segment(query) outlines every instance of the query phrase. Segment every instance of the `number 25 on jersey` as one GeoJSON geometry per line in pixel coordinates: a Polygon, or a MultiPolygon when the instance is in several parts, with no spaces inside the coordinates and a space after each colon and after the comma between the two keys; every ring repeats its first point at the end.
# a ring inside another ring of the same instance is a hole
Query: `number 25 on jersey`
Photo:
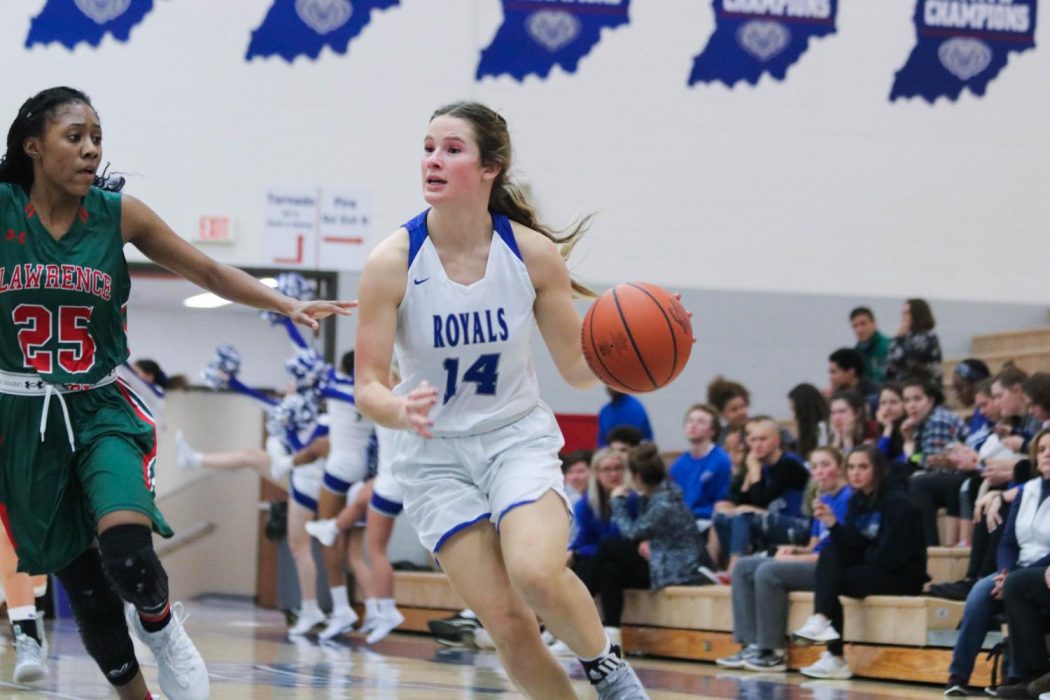
{"type": "Polygon", "coordinates": [[[75,374],[89,371],[95,363],[95,342],[88,329],[93,309],[89,306],[59,306],[57,315],[50,309],[42,305],[20,304],[12,312],[14,325],[19,328],[17,336],[25,361],[25,367],[47,375],[54,371],[55,351],[47,348],[55,336],[60,345],[65,346],[57,349],[57,364],[66,373],[75,374]]]}

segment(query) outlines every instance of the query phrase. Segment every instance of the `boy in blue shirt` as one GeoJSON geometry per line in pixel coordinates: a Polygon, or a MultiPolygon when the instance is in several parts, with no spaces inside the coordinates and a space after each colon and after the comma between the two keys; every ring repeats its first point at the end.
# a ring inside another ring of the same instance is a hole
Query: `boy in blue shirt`
{"type": "Polygon", "coordinates": [[[670,475],[681,490],[686,504],[693,512],[702,530],[706,530],[710,524],[715,502],[727,499],[731,473],[731,460],[727,452],[713,442],[721,430],[719,413],[712,407],[705,404],[695,404],[689,408],[685,416],[684,427],[685,436],[691,447],[670,466],[670,475]]]}

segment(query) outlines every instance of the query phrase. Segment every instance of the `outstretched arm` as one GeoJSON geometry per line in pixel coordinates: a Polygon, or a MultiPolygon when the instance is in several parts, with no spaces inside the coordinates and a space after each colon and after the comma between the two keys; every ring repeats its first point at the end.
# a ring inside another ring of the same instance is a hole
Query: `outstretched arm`
{"type": "Polygon", "coordinates": [[[554,362],[565,381],[578,389],[588,388],[596,383],[597,379],[587,364],[582,351],[581,335],[582,321],[573,303],[571,281],[567,266],[555,244],[540,234],[525,227],[515,224],[514,228],[517,241],[524,257],[529,274],[536,291],[534,311],[538,326],[554,362]]]}
{"type": "Polygon", "coordinates": [[[339,301],[323,301],[301,302],[276,292],[241,270],[215,261],[178,236],[156,213],[139,200],[123,194],[121,226],[123,240],[134,245],[153,261],[223,298],[260,309],[278,312],[287,316],[296,322],[314,329],[318,328],[317,320],[333,314],[348,315],[357,302],[339,301]]]}

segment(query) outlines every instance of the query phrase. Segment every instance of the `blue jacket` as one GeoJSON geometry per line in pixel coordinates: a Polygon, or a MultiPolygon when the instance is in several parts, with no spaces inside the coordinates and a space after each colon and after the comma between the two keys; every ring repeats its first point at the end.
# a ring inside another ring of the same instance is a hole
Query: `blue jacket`
{"type": "MultiPolygon", "coordinates": [[[[610,537],[622,537],[620,530],[611,518],[611,507],[609,520],[603,520],[591,509],[586,492],[574,506],[574,515],[576,534],[569,548],[576,556],[591,557],[595,555],[601,541],[610,537]]],[[[628,497],[628,508],[632,514],[637,513],[638,494],[631,493],[628,497]]]]}
{"type": "Polygon", "coordinates": [[[597,447],[606,447],[606,435],[613,428],[623,425],[628,425],[638,428],[642,433],[643,440],[653,441],[653,435],[646,409],[640,401],[634,397],[626,394],[621,396],[615,401],[611,401],[601,408],[598,417],[598,424],[597,447]]]}
{"type": "Polygon", "coordinates": [[[697,519],[711,519],[715,502],[728,499],[732,465],[730,457],[725,450],[715,445],[704,457],[695,458],[688,452],[684,453],[673,462],[669,471],[671,477],[681,490],[686,504],[697,519]]]}

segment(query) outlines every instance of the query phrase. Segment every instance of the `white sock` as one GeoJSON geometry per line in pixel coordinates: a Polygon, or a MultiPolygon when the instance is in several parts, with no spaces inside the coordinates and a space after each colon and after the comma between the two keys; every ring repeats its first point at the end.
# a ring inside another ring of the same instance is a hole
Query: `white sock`
{"type": "Polygon", "coordinates": [[[319,607],[315,599],[305,600],[301,601],[300,616],[309,615],[319,615],[321,612],[319,607]]]}
{"type": "Polygon", "coordinates": [[[378,599],[378,613],[383,614],[390,613],[396,611],[396,601],[392,598],[386,598],[382,599],[378,599]]]}
{"type": "Polygon", "coordinates": [[[598,655],[592,658],[587,658],[579,657],[581,661],[586,662],[592,662],[602,658],[612,653],[612,646],[611,641],[607,638],[605,647],[603,651],[598,655]]]}
{"type": "Polygon", "coordinates": [[[379,601],[375,598],[365,598],[365,611],[366,617],[371,618],[377,616],[379,613],[379,601]]]}
{"type": "Polygon", "coordinates": [[[348,594],[348,589],[346,585],[330,587],[330,593],[333,605],[333,613],[339,613],[350,609],[348,594]]]}
{"type": "Polygon", "coordinates": [[[35,605],[8,608],[8,615],[9,619],[12,623],[17,622],[21,622],[31,620],[35,620],[37,615],[35,605]]]}

